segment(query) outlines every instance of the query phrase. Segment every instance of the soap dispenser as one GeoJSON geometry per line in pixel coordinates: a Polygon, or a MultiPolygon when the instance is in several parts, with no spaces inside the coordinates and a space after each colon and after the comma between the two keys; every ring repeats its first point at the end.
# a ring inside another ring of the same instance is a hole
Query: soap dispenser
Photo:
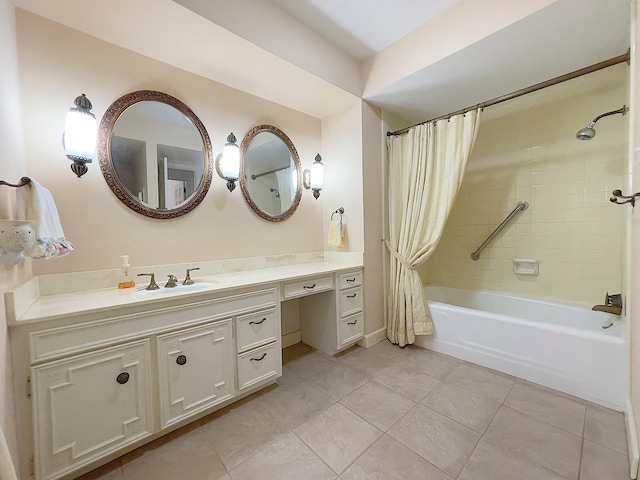
{"type": "Polygon", "coordinates": [[[123,262],[120,272],[120,276],[118,286],[119,289],[129,288],[135,286],[131,270],[131,266],[129,263],[129,255],[121,255],[123,262]]]}

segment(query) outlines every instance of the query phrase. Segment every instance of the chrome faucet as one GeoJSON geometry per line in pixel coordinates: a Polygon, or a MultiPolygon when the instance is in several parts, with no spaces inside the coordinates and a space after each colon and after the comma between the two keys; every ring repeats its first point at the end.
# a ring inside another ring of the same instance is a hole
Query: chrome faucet
{"type": "Polygon", "coordinates": [[[136,276],[149,276],[151,277],[149,285],[146,288],[146,290],[156,290],[160,287],[156,284],[155,279],[155,274],[153,273],[141,273],[136,276]]]}
{"type": "Polygon", "coordinates": [[[605,305],[593,305],[592,310],[596,311],[600,311],[617,315],[621,315],[623,303],[622,302],[622,294],[617,294],[609,295],[607,291],[605,298],[605,305]]]}
{"type": "Polygon", "coordinates": [[[174,275],[168,275],[168,280],[165,285],[165,288],[169,288],[176,287],[177,285],[177,277],[174,275]]]}
{"type": "Polygon", "coordinates": [[[186,269],[186,276],[184,282],[183,280],[183,285],[190,285],[194,284],[194,281],[191,279],[190,274],[191,271],[195,271],[200,269],[199,267],[195,267],[195,268],[186,269]]]}

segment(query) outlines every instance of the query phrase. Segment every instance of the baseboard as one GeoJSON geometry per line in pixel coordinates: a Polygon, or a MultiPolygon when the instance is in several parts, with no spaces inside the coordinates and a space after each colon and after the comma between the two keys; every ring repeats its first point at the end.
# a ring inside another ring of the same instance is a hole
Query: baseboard
{"type": "Polygon", "coordinates": [[[635,480],[638,476],[638,468],[640,460],[640,452],[637,433],[635,423],[635,418],[631,401],[627,400],[626,405],[625,416],[627,437],[628,453],[630,472],[630,478],[635,480]]]}
{"type": "Polygon", "coordinates": [[[382,328],[364,336],[363,339],[356,343],[363,347],[368,348],[386,339],[387,337],[387,333],[386,326],[382,328]]]}
{"type": "Polygon", "coordinates": [[[283,349],[294,345],[301,342],[301,333],[300,331],[296,331],[283,335],[282,336],[281,340],[283,349]]]}

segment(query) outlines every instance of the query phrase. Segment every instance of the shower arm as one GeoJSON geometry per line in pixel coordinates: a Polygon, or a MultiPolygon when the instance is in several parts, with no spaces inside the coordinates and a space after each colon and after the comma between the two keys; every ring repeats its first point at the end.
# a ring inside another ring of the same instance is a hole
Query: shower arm
{"type": "Polygon", "coordinates": [[[625,115],[628,110],[629,110],[627,106],[625,104],[623,107],[617,110],[612,111],[604,113],[596,117],[591,123],[591,124],[595,124],[600,119],[604,117],[612,115],[619,114],[625,115]]]}

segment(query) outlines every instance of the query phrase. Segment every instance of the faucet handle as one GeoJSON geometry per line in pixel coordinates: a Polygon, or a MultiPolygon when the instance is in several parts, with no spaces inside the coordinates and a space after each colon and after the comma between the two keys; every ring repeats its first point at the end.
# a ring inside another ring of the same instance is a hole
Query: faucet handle
{"type": "Polygon", "coordinates": [[[149,276],[151,277],[149,285],[146,288],[146,290],[156,290],[160,287],[156,284],[155,279],[155,274],[153,273],[141,273],[136,276],[149,276]]]}
{"type": "Polygon", "coordinates": [[[190,272],[193,271],[200,270],[199,266],[194,268],[190,268],[186,269],[186,276],[184,282],[183,280],[183,285],[190,285],[194,284],[194,282],[191,278],[190,276],[190,272]]]}
{"type": "Polygon", "coordinates": [[[165,288],[177,287],[177,277],[174,275],[168,275],[168,280],[165,285],[165,288]]]}

